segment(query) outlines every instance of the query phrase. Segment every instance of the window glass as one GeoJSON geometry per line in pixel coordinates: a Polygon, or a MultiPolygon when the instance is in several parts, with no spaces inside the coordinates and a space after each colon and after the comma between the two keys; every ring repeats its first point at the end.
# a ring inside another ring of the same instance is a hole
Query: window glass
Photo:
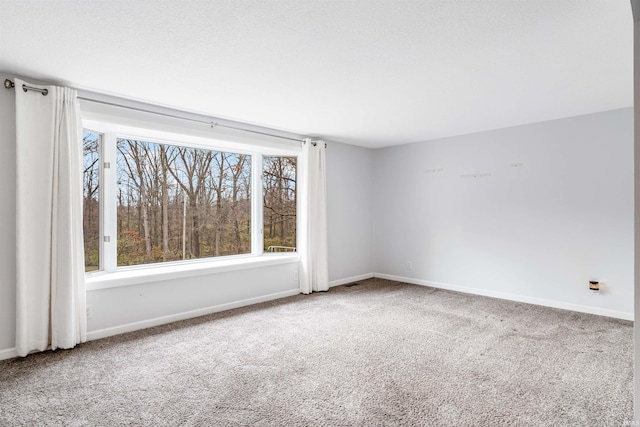
{"type": "Polygon", "coordinates": [[[85,272],[94,271],[100,269],[100,184],[100,145],[101,138],[99,134],[88,131],[83,131],[83,149],[84,153],[83,170],[83,228],[85,260],[85,272]]]}
{"type": "Polygon", "coordinates": [[[251,155],[222,152],[127,139],[117,139],[117,232],[118,236],[117,265],[123,266],[251,253],[251,155]]]}
{"type": "Polygon", "coordinates": [[[296,250],[296,201],[297,187],[296,183],[297,161],[296,157],[267,156],[263,158],[263,206],[264,252],[290,252],[296,250]]]}

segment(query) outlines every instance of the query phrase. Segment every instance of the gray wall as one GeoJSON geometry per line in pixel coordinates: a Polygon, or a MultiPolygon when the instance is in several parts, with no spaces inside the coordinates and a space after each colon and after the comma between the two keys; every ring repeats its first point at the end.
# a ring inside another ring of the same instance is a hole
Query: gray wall
{"type": "MultiPolygon", "coordinates": [[[[16,266],[15,249],[16,245],[15,220],[15,199],[16,195],[15,178],[16,171],[15,164],[16,151],[15,146],[15,96],[13,91],[2,89],[0,93],[0,161],[0,201],[0,261],[0,351],[14,347],[15,329],[15,282],[16,266]]],[[[8,76],[0,75],[2,81],[8,76]]]]}
{"type": "MultiPolygon", "coordinates": [[[[634,397],[634,420],[640,424],[640,329],[636,326],[640,324],[640,277],[640,107],[634,110],[634,121],[635,137],[634,144],[635,148],[634,155],[635,175],[634,179],[635,187],[635,229],[634,238],[636,251],[634,260],[635,264],[635,317],[634,338],[634,370],[635,374],[634,381],[635,392],[634,397]]],[[[640,105],[640,0],[631,0],[634,23],[634,105],[640,105]]]]}
{"type": "Polygon", "coordinates": [[[424,284],[631,319],[633,315],[633,232],[634,228],[633,187],[633,109],[613,111],[377,150],[375,154],[375,272],[424,284]],[[588,289],[588,280],[603,281],[601,295],[594,295],[588,289]]]}
{"type": "Polygon", "coordinates": [[[332,285],[342,284],[374,271],[373,264],[373,214],[372,210],[373,192],[373,150],[329,141],[326,153],[327,181],[329,279],[332,285]]]}

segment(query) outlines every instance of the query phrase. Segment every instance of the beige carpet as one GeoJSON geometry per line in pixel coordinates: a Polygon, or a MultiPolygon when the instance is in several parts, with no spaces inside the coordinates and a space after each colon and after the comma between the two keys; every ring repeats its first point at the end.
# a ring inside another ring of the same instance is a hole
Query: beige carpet
{"type": "Polygon", "coordinates": [[[632,419],[632,323],[613,319],[375,279],[369,279],[356,286],[333,288],[327,293],[293,297],[83,344],[74,350],[51,352],[0,362],[0,426],[377,426],[622,426],[632,419]]]}

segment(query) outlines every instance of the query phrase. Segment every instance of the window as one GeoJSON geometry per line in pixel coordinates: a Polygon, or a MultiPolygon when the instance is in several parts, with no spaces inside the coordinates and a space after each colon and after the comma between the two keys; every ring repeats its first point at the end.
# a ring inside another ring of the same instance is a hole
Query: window
{"type": "Polygon", "coordinates": [[[239,144],[236,150],[230,142],[222,149],[194,137],[194,143],[189,144],[189,138],[170,140],[158,137],[159,132],[121,133],[106,125],[104,131],[84,130],[84,216],[85,272],[100,270],[110,272],[120,268],[230,256],[260,255],[264,252],[296,252],[296,193],[297,153],[273,155],[273,151],[284,151],[239,144]],[[254,194],[263,194],[262,202],[254,194]]]}
{"type": "Polygon", "coordinates": [[[118,238],[117,265],[123,266],[251,253],[250,221],[251,217],[251,155],[231,153],[153,143],[129,139],[117,139],[117,234],[118,238]]]}
{"type": "Polygon", "coordinates": [[[264,251],[269,252],[284,252],[296,250],[296,204],[297,200],[296,171],[297,160],[295,157],[269,156],[263,158],[263,177],[264,251]]]}
{"type": "Polygon", "coordinates": [[[99,161],[100,139],[100,135],[96,133],[85,131],[83,135],[84,160],[83,165],[83,228],[85,259],[85,272],[98,270],[100,265],[100,252],[99,250],[101,230],[100,225],[100,211],[99,207],[100,197],[100,166],[99,161]]]}

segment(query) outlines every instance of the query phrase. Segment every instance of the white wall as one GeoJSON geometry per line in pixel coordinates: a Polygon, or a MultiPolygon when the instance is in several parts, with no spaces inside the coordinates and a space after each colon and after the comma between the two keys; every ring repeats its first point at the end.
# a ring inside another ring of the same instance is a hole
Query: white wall
{"type": "MultiPolygon", "coordinates": [[[[93,339],[123,332],[297,293],[298,286],[293,274],[299,269],[297,261],[279,264],[155,282],[87,291],[87,304],[92,306],[93,317],[88,320],[89,339],[93,339]]],[[[329,244],[331,254],[329,260],[330,279],[335,283],[345,282],[354,277],[370,276],[372,271],[371,202],[371,185],[370,177],[373,160],[372,151],[330,141],[327,156],[327,173],[329,244]]],[[[0,263],[0,359],[14,356],[15,332],[15,96],[13,91],[4,90],[0,94],[0,139],[2,143],[0,159],[0,201],[0,263]]],[[[15,76],[0,73],[1,80],[15,76]]]]}
{"type": "Polygon", "coordinates": [[[88,319],[88,331],[89,339],[93,339],[161,324],[282,297],[298,294],[298,284],[293,275],[298,271],[298,261],[273,266],[253,268],[168,280],[87,291],[87,305],[92,306],[93,318],[88,319]]]}
{"type": "Polygon", "coordinates": [[[332,286],[370,276],[373,271],[373,213],[372,209],[373,191],[373,150],[329,141],[326,153],[327,183],[329,280],[332,286]]]}
{"type": "Polygon", "coordinates": [[[375,270],[378,275],[403,278],[418,283],[632,319],[633,313],[633,237],[634,225],[633,194],[633,113],[632,108],[382,149],[375,152],[375,270]],[[588,289],[588,280],[603,281],[602,295],[593,295],[588,289]],[[461,175],[490,174],[476,178],[462,178],[461,175]]]}

